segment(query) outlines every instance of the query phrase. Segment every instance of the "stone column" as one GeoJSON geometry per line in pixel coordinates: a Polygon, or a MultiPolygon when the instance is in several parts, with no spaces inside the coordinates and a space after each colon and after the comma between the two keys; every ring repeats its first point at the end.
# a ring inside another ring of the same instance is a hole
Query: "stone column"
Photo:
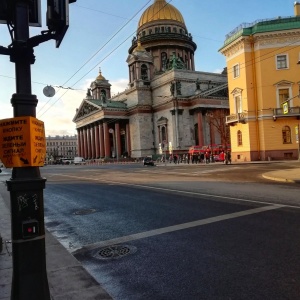
{"type": "Polygon", "coordinates": [[[188,70],[191,70],[191,64],[192,66],[191,61],[191,55],[189,50],[188,52],[188,70]]]}
{"type": "Polygon", "coordinates": [[[87,155],[90,160],[91,158],[91,139],[90,126],[88,126],[87,129],[87,155]]]}
{"type": "Polygon", "coordinates": [[[97,123],[95,123],[94,128],[94,132],[95,148],[95,157],[97,160],[100,156],[100,151],[99,136],[99,127],[97,123]]]}
{"type": "Polygon", "coordinates": [[[91,158],[94,159],[95,157],[95,139],[94,128],[94,124],[91,124],[90,132],[91,148],[91,158]]]}
{"type": "Polygon", "coordinates": [[[110,140],[108,125],[106,122],[104,124],[103,122],[104,132],[104,147],[105,157],[108,158],[109,158],[111,153],[110,140]]]}
{"type": "Polygon", "coordinates": [[[192,54],[191,57],[192,61],[191,62],[192,66],[192,70],[195,71],[195,67],[194,58],[194,54],[192,54]]]}
{"type": "Polygon", "coordinates": [[[87,156],[87,128],[85,128],[87,127],[83,128],[83,155],[86,160],[87,156]]]}
{"type": "Polygon", "coordinates": [[[204,145],[203,127],[203,120],[202,113],[200,110],[197,114],[198,124],[198,137],[199,145],[202,146],[204,145]]]}
{"type": "Polygon", "coordinates": [[[120,130],[120,126],[118,122],[116,122],[115,125],[115,130],[116,146],[116,153],[117,151],[116,156],[118,160],[121,156],[121,141],[120,130]]]}
{"type": "MultiPolygon", "coordinates": [[[[77,138],[78,152],[78,156],[81,156],[81,147],[80,149],[81,145],[81,129],[77,129],[77,138]]],[[[75,155],[76,157],[76,152],[75,155]]]]}
{"type": "Polygon", "coordinates": [[[129,124],[126,124],[126,149],[128,153],[128,156],[131,157],[131,143],[130,132],[130,128],[129,124]]]}
{"type": "Polygon", "coordinates": [[[105,155],[104,144],[104,139],[103,124],[100,123],[99,126],[99,144],[100,152],[100,156],[102,159],[105,155]]]}

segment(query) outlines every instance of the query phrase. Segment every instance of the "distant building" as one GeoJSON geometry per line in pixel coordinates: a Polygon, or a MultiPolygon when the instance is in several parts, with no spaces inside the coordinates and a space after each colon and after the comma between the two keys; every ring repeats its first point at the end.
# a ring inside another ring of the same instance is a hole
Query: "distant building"
{"type": "Polygon", "coordinates": [[[299,135],[298,131],[300,115],[300,101],[299,97],[300,81],[300,65],[298,64],[300,57],[300,3],[294,2],[295,17],[278,17],[274,19],[257,21],[251,24],[243,24],[226,36],[225,44],[219,51],[226,56],[228,75],[230,114],[226,119],[226,123],[230,125],[232,153],[232,161],[246,161],[276,159],[293,159],[298,158],[299,144],[299,135]]]}
{"type": "Polygon", "coordinates": [[[65,158],[74,159],[74,157],[78,156],[78,144],[77,135],[71,136],[65,135],[67,136],[50,136],[46,137],[46,159],[47,163],[55,161],[61,158],[65,158]]]}
{"type": "Polygon", "coordinates": [[[195,71],[194,53],[197,48],[181,14],[175,7],[164,0],[157,0],[144,11],[140,18],[136,35],[133,39],[128,51],[127,59],[129,78],[128,88],[116,96],[111,96],[110,83],[100,72],[98,77],[92,82],[86,96],[77,110],[73,120],[76,124],[78,139],[78,149],[79,155],[85,158],[114,157],[129,156],[134,158],[157,154],[162,150],[166,153],[187,153],[190,146],[197,145],[201,146],[221,143],[220,132],[211,124],[211,116],[218,110],[229,110],[227,77],[225,71],[221,73],[214,73],[195,71]]]}

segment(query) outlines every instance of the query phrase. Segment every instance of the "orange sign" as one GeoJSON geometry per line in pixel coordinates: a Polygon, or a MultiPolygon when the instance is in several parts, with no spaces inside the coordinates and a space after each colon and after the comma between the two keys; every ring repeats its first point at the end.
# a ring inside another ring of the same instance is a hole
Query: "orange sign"
{"type": "Polygon", "coordinates": [[[42,166],[43,167],[46,153],[46,142],[44,124],[42,121],[30,116],[25,116],[23,117],[19,117],[0,120],[0,158],[5,166],[6,168],[15,167],[42,166]]]}

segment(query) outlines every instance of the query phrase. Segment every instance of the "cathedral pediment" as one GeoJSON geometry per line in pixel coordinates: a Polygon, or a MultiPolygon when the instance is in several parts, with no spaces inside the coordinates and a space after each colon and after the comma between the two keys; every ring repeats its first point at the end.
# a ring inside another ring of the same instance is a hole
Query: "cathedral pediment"
{"type": "Polygon", "coordinates": [[[83,100],[79,108],[76,112],[76,114],[73,120],[73,122],[76,122],[76,120],[80,119],[96,112],[102,110],[102,107],[98,105],[87,100],[83,100]]]}

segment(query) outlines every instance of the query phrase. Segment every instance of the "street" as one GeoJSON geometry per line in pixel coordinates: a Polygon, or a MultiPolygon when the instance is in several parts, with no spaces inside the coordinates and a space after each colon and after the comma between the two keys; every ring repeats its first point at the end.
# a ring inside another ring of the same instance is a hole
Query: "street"
{"type": "Polygon", "coordinates": [[[299,241],[300,232],[299,203],[299,185],[284,184],[262,179],[261,173],[282,168],[292,168],[296,163],[290,162],[266,164],[235,164],[227,166],[222,164],[198,165],[161,165],[153,167],[140,164],[91,166],[47,166],[41,169],[42,175],[47,178],[45,193],[45,223],[47,228],[84,266],[114,299],[298,299],[300,292],[300,280],[298,275],[300,270],[299,241]]]}

